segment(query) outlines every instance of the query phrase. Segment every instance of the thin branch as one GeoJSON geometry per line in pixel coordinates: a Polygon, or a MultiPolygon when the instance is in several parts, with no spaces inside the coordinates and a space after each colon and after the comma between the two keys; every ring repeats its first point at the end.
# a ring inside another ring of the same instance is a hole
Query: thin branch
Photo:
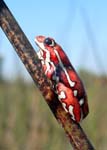
{"type": "Polygon", "coordinates": [[[54,92],[52,88],[52,84],[44,75],[41,69],[41,64],[37,57],[36,53],[28,40],[21,29],[16,21],[10,11],[6,5],[3,1],[4,0],[0,0],[0,25],[3,30],[13,46],[23,63],[30,74],[36,85],[40,90],[45,100],[48,104],[53,113],[57,120],[57,121],[61,123],[72,145],[75,150],[94,150],[93,146],[92,145],[88,139],[80,125],[76,123],[72,120],[71,119],[68,113],[65,112],[61,104],[57,98],[57,96],[54,92]]]}

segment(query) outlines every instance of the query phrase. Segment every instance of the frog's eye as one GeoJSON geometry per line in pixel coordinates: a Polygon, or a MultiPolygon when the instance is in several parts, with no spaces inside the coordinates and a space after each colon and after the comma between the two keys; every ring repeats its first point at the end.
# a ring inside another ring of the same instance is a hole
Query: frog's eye
{"type": "Polygon", "coordinates": [[[56,45],[55,44],[54,40],[50,39],[51,38],[47,38],[44,40],[44,44],[45,44],[52,47],[56,45]]]}

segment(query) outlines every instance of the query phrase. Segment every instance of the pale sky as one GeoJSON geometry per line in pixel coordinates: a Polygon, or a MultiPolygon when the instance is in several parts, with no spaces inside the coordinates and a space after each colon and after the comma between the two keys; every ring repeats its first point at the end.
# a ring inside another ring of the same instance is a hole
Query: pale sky
{"type": "MultiPolygon", "coordinates": [[[[54,0],[52,1],[48,0],[42,1],[44,0],[33,0],[29,1],[21,0],[23,1],[15,0],[16,1],[9,0],[5,0],[6,3],[23,30],[26,35],[35,49],[37,48],[34,42],[34,37],[37,35],[43,35],[53,37],[63,48],[66,52],[73,65],[77,70],[81,68],[85,68],[89,70],[93,71],[97,73],[101,73],[105,71],[107,73],[107,35],[107,1],[105,0],[54,0]]],[[[28,75],[24,68],[22,62],[21,64],[19,60],[11,45],[2,31],[0,29],[0,49],[1,49],[0,53],[4,58],[4,75],[10,77],[20,71],[24,70],[24,75],[26,76],[28,75]],[[19,67],[17,67],[19,63],[19,67]]]]}

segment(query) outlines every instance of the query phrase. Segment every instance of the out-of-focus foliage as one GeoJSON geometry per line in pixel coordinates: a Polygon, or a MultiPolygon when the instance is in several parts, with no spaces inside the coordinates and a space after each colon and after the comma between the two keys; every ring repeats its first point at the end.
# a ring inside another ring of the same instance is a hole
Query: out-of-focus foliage
{"type": "MultiPolygon", "coordinates": [[[[32,83],[24,83],[22,79],[18,79],[13,82],[1,82],[0,87],[0,150],[61,150],[71,150],[71,146],[68,141],[62,128],[57,122],[50,111],[47,105],[43,99],[40,93],[32,83]]],[[[84,82],[88,95],[90,109],[90,113],[88,117],[83,121],[82,125],[89,138],[98,150],[107,150],[107,132],[106,128],[107,124],[107,115],[106,117],[107,110],[107,82],[106,78],[102,76],[100,77],[97,76],[85,71],[80,71],[80,75],[84,82]]]]}

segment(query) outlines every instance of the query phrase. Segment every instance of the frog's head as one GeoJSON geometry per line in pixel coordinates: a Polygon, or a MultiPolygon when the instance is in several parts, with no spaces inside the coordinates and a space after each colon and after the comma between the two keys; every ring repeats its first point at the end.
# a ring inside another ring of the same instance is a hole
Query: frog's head
{"type": "Polygon", "coordinates": [[[41,36],[36,36],[35,41],[37,45],[41,51],[45,51],[45,53],[48,49],[50,52],[50,48],[51,50],[55,48],[56,44],[55,40],[49,37],[41,36]]]}
{"type": "Polygon", "coordinates": [[[68,64],[69,64],[69,61],[61,46],[57,43],[56,42],[53,38],[49,37],[42,36],[40,35],[41,36],[36,36],[35,39],[35,41],[37,45],[39,48],[39,50],[37,54],[39,58],[39,59],[48,61],[49,63],[50,61],[53,62],[54,60],[54,64],[55,62],[57,65],[62,58],[63,63],[68,64]]]}
{"type": "MultiPolygon", "coordinates": [[[[55,50],[59,49],[57,48],[60,47],[55,41],[53,38],[43,36],[39,35],[41,36],[36,36],[35,41],[37,45],[39,48],[39,50],[37,54],[38,54],[39,58],[39,59],[48,61],[49,62],[53,60],[50,60],[51,56],[54,57],[52,55],[54,54],[54,50],[55,50]]],[[[55,58],[54,59],[55,61],[55,58]]]]}

